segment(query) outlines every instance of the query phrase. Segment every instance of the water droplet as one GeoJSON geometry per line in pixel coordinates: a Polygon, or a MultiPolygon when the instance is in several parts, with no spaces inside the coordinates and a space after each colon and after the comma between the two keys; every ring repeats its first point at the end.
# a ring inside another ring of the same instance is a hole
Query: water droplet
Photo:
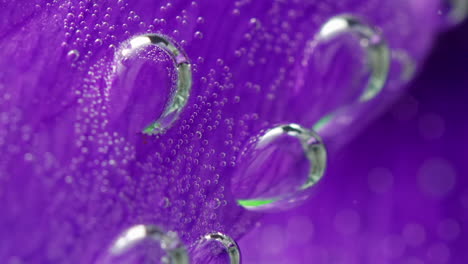
{"type": "MultiPolygon", "coordinates": [[[[191,66],[188,57],[182,49],[176,46],[172,40],[165,36],[157,34],[143,34],[132,38],[128,41],[124,43],[123,47],[119,50],[117,56],[116,55],[117,62],[120,66],[127,59],[145,47],[155,46],[161,49],[172,59],[177,75],[177,79],[174,83],[174,87],[168,102],[161,114],[155,121],[145,127],[142,132],[149,135],[162,133],[172,125],[178,118],[185,106],[189,97],[192,85],[192,77],[191,66]]],[[[117,66],[117,73],[119,70],[117,66]]]]}
{"type": "Polygon", "coordinates": [[[70,50],[67,54],[67,59],[72,62],[77,61],[80,55],[79,51],[74,49],[75,50],[70,50]]]}
{"type": "MultiPolygon", "coordinates": [[[[323,107],[323,114],[313,126],[314,131],[318,132],[324,139],[334,138],[338,132],[348,130],[360,113],[369,107],[366,103],[374,98],[381,92],[387,81],[390,67],[390,51],[386,42],[378,29],[365,23],[360,19],[351,15],[338,15],[331,18],[323,24],[318,32],[308,45],[302,64],[306,68],[310,62],[321,63],[319,54],[333,52],[325,57],[329,62],[327,67],[319,66],[332,76],[341,70],[351,71],[355,68],[360,69],[364,66],[365,71],[359,70],[345,75],[341,74],[342,78],[334,78],[334,80],[341,80],[335,86],[329,87],[328,81],[335,84],[332,78],[325,80],[325,87],[336,89],[341,86],[348,87],[340,94],[340,98],[323,107]],[[336,54],[348,57],[349,62],[344,58],[339,64],[330,59],[336,54]],[[356,67],[350,68],[348,63],[359,61],[356,67]],[[344,49],[345,53],[337,53],[342,48],[348,48],[352,47],[351,51],[344,49]],[[365,58],[363,66],[361,56],[354,55],[359,54],[359,49],[365,58]],[[343,46],[342,43],[350,43],[343,46]]],[[[328,147],[332,149],[343,143],[335,140],[328,147]]]]}
{"type": "MultiPolygon", "coordinates": [[[[192,250],[194,263],[211,263],[215,259],[224,258],[228,258],[230,264],[237,264],[241,263],[241,256],[239,248],[236,242],[232,238],[225,234],[219,232],[215,232],[203,236],[195,243],[192,250]]],[[[214,263],[224,263],[227,261],[217,261],[214,263]]]]}
{"type": "Polygon", "coordinates": [[[239,205],[250,210],[286,209],[295,206],[301,201],[305,200],[310,194],[311,187],[321,179],[325,171],[327,154],[323,142],[317,134],[296,124],[289,124],[275,127],[259,135],[248,142],[239,158],[239,165],[232,178],[232,189],[239,205]]]}
{"type": "MultiPolygon", "coordinates": [[[[163,250],[165,254],[161,259],[163,263],[180,264],[188,264],[189,260],[187,252],[185,248],[181,243],[176,233],[171,231],[167,232],[162,231],[159,227],[152,225],[135,225],[124,231],[115,241],[111,246],[109,253],[109,255],[104,256],[103,263],[113,263],[122,261],[122,263],[131,263],[130,259],[140,258],[142,256],[137,256],[139,252],[128,252],[132,249],[136,248],[144,243],[146,245],[150,242],[156,242],[159,244],[159,248],[163,250]]],[[[154,252],[157,253],[156,247],[154,252]]]]}
{"type": "Polygon", "coordinates": [[[367,86],[364,90],[359,99],[361,101],[367,101],[375,97],[385,85],[388,76],[390,65],[390,51],[386,42],[376,28],[366,24],[358,18],[350,15],[338,15],[330,19],[321,27],[313,45],[317,45],[322,42],[327,42],[342,34],[349,33],[354,34],[359,40],[360,46],[366,51],[368,58],[368,62],[371,73],[367,86]]]}

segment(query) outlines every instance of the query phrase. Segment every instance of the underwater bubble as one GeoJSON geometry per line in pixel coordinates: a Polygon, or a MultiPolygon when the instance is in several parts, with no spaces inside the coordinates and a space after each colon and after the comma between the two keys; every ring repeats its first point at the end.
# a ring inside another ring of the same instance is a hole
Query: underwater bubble
{"type": "MultiPolygon", "coordinates": [[[[320,118],[313,124],[312,129],[317,132],[324,138],[334,137],[336,131],[345,129],[356,121],[351,111],[357,108],[379,95],[386,84],[388,79],[391,60],[391,53],[387,44],[379,29],[368,24],[356,16],[346,14],[342,14],[330,18],[322,25],[312,40],[308,43],[302,63],[303,67],[309,67],[310,62],[315,62],[314,70],[324,72],[328,76],[320,76],[318,85],[323,89],[329,90],[335,94],[326,103],[321,105],[320,118]],[[320,64],[325,60],[326,66],[320,64]]],[[[334,145],[338,143],[331,141],[334,145]]]]}
{"type": "Polygon", "coordinates": [[[101,46],[102,46],[103,42],[103,40],[101,39],[97,39],[94,41],[94,45],[98,47],[101,46]]]}
{"type": "Polygon", "coordinates": [[[67,54],[67,60],[71,61],[72,62],[77,61],[80,55],[79,51],[74,49],[75,50],[70,50],[67,54]]]}
{"type": "Polygon", "coordinates": [[[324,144],[319,136],[314,132],[296,124],[279,125],[261,133],[249,141],[240,155],[237,167],[231,181],[231,189],[237,200],[238,204],[249,210],[272,210],[285,209],[296,206],[300,202],[306,199],[310,194],[311,187],[315,185],[323,176],[326,166],[327,153],[324,144]]]}
{"type": "MultiPolygon", "coordinates": [[[[175,79],[172,86],[169,91],[165,92],[165,95],[159,95],[159,98],[167,96],[168,98],[164,108],[161,113],[142,129],[142,132],[149,135],[162,133],[172,125],[178,118],[187,103],[190,93],[192,85],[192,78],[191,65],[187,56],[183,50],[167,37],[159,34],[145,34],[136,36],[125,42],[117,52],[116,59],[117,66],[115,70],[118,76],[125,68],[131,67],[131,65],[125,66],[126,62],[144,49],[150,47],[156,47],[169,56],[172,61],[175,73],[175,79]]],[[[157,90],[161,83],[153,83],[157,90]]]]}
{"type": "Polygon", "coordinates": [[[199,31],[198,31],[194,33],[195,38],[200,39],[204,38],[203,37],[203,33],[199,31]]]}
{"type": "Polygon", "coordinates": [[[188,264],[189,260],[187,252],[185,248],[181,243],[176,233],[171,231],[167,232],[162,231],[159,227],[152,225],[135,225],[124,231],[113,243],[109,251],[109,255],[104,259],[103,263],[143,263],[142,260],[151,263],[182,264],[188,264]],[[155,241],[158,246],[154,247],[155,241]]]}
{"type": "Polygon", "coordinates": [[[175,88],[177,77],[177,73],[172,60],[166,53],[157,47],[150,45],[140,49],[120,62],[117,67],[118,74],[112,74],[108,83],[109,105],[111,119],[110,124],[114,130],[121,132],[122,136],[129,138],[137,136],[139,138],[143,130],[161,116],[170,101],[175,88]]]}
{"type": "Polygon", "coordinates": [[[375,97],[383,88],[387,80],[390,66],[390,51],[386,42],[379,32],[379,30],[365,23],[360,19],[351,15],[339,15],[331,18],[322,25],[314,41],[316,46],[317,45],[324,42],[328,42],[333,39],[344,34],[352,34],[358,38],[360,46],[366,51],[368,66],[371,72],[371,75],[365,88],[363,93],[360,96],[359,101],[367,101],[375,97]]]}
{"type": "Polygon", "coordinates": [[[192,249],[193,253],[192,254],[194,263],[224,263],[237,264],[241,263],[241,254],[239,248],[237,244],[232,238],[225,234],[218,232],[214,232],[205,235],[198,240],[194,245],[192,249]]]}

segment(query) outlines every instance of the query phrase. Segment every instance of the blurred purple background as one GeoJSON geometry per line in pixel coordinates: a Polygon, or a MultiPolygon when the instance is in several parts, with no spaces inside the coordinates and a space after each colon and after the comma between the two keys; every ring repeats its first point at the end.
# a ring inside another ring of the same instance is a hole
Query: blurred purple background
{"type": "Polygon", "coordinates": [[[240,241],[245,263],[293,264],[298,263],[330,264],[335,263],[392,263],[411,264],[434,263],[465,263],[468,259],[468,182],[466,176],[468,172],[468,105],[468,22],[441,35],[426,63],[403,97],[338,155],[331,158],[327,175],[316,188],[316,193],[307,204],[288,213],[272,214],[265,217],[259,226],[240,241]]]}

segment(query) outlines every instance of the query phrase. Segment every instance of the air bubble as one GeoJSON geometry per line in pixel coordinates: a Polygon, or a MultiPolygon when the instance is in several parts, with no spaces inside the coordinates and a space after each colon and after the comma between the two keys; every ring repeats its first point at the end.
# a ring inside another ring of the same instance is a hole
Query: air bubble
{"type": "MultiPolygon", "coordinates": [[[[218,232],[214,232],[203,236],[196,242],[192,248],[193,256],[194,263],[210,263],[215,259],[217,260],[227,258],[230,264],[237,264],[241,263],[241,254],[239,248],[237,244],[232,238],[225,234],[218,232]]],[[[225,263],[228,261],[216,261],[216,263],[225,263]]]]}
{"type": "MultiPolygon", "coordinates": [[[[165,255],[160,258],[162,263],[173,264],[188,264],[189,260],[187,252],[185,248],[180,241],[176,233],[171,231],[167,232],[162,231],[162,229],[153,225],[135,225],[126,230],[114,241],[109,250],[109,254],[104,257],[103,263],[114,263],[122,261],[122,263],[132,263],[128,260],[138,258],[135,253],[139,252],[131,252],[129,251],[143,245],[148,246],[150,243],[155,242],[159,244],[159,248],[163,250],[165,255]]],[[[155,253],[157,253],[157,249],[155,247],[155,253]]],[[[151,250],[149,253],[144,252],[151,255],[151,250]]]]}
{"type": "Polygon", "coordinates": [[[371,75],[368,82],[367,86],[364,90],[359,99],[361,101],[368,101],[377,96],[384,86],[388,77],[390,65],[390,51],[386,42],[376,28],[366,24],[356,17],[349,15],[338,15],[328,20],[321,28],[315,40],[317,45],[322,42],[327,42],[342,34],[349,33],[355,34],[359,38],[361,47],[366,51],[368,58],[368,63],[371,71],[371,75]]]}
{"type": "Polygon", "coordinates": [[[288,124],[274,127],[250,140],[240,155],[238,162],[239,165],[232,178],[232,189],[239,205],[249,210],[259,210],[266,211],[272,209],[287,209],[295,206],[302,201],[308,198],[311,189],[323,176],[326,166],[327,153],[324,144],[319,136],[314,132],[296,124],[288,124]]]}
{"type": "Polygon", "coordinates": [[[103,43],[102,39],[96,39],[94,42],[95,46],[101,46],[103,43]]]}
{"type": "Polygon", "coordinates": [[[199,31],[198,31],[194,33],[195,38],[200,39],[204,38],[203,37],[203,34],[199,31]]]}
{"type": "MultiPolygon", "coordinates": [[[[357,89],[346,89],[346,94],[341,94],[341,100],[337,101],[336,104],[331,104],[324,114],[313,126],[313,129],[319,133],[325,139],[336,136],[337,131],[346,130],[355,120],[357,112],[351,109],[363,109],[370,106],[364,104],[378,96],[386,84],[389,77],[389,72],[391,60],[390,56],[391,52],[386,42],[379,29],[370,25],[353,15],[344,14],[332,17],[323,24],[308,48],[306,55],[314,54],[321,45],[328,44],[327,46],[333,44],[332,41],[337,41],[343,38],[345,39],[351,36],[353,40],[357,38],[357,48],[361,48],[364,52],[365,60],[367,64],[365,68],[366,75],[363,84],[358,86],[357,89]]],[[[342,144],[335,140],[328,148],[334,148],[337,144],[342,144]]],[[[301,63],[306,67],[308,63],[307,59],[301,63]]],[[[405,69],[406,66],[411,67],[411,65],[403,65],[403,71],[412,69],[405,69]]],[[[359,73],[358,78],[350,81],[362,80],[359,73]]],[[[338,67],[331,63],[330,67],[338,67]]],[[[408,71],[408,75],[413,74],[408,71]]]]}
{"type": "Polygon", "coordinates": [[[67,54],[67,60],[71,61],[72,62],[77,61],[80,55],[79,51],[74,49],[75,50],[70,50],[67,54]]]}
{"type": "Polygon", "coordinates": [[[73,20],[75,16],[74,15],[73,13],[68,13],[66,17],[68,20],[73,20]]]}
{"type": "Polygon", "coordinates": [[[168,37],[157,34],[144,34],[132,38],[128,41],[124,43],[123,47],[119,50],[117,56],[118,63],[122,63],[127,58],[143,48],[153,45],[162,49],[172,60],[177,73],[177,79],[175,83],[174,91],[162,113],[154,122],[146,126],[142,132],[149,135],[162,133],[169,128],[178,118],[185,106],[189,97],[192,85],[192,79],[191,66],[188,58],[184,51],[177,47],[168,37]]]}

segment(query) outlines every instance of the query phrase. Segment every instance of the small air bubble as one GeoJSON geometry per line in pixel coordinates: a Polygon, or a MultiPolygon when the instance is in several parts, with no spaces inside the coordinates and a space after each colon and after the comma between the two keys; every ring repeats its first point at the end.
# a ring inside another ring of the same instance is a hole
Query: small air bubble
{"type": "Polygon", "coordinates": [[[96,39],[94,42],[95,46],[101,46],[103,43],[102,39],[96,39]]]}
{"type": "Polygon", "coordinates": [[[200,39],[204,38],[203,37],[203,35],[200,31],[196,31],[198,32],[194,32],[196,33],[194,34],[195,38],[200,39]]]}
{"type": "Polygon", "coordinates": [[[77,61],[80,55],[79,51],[75,49],[74,50],[70,50],[67,54],[67,59],[72,62],[77,61]]]}

